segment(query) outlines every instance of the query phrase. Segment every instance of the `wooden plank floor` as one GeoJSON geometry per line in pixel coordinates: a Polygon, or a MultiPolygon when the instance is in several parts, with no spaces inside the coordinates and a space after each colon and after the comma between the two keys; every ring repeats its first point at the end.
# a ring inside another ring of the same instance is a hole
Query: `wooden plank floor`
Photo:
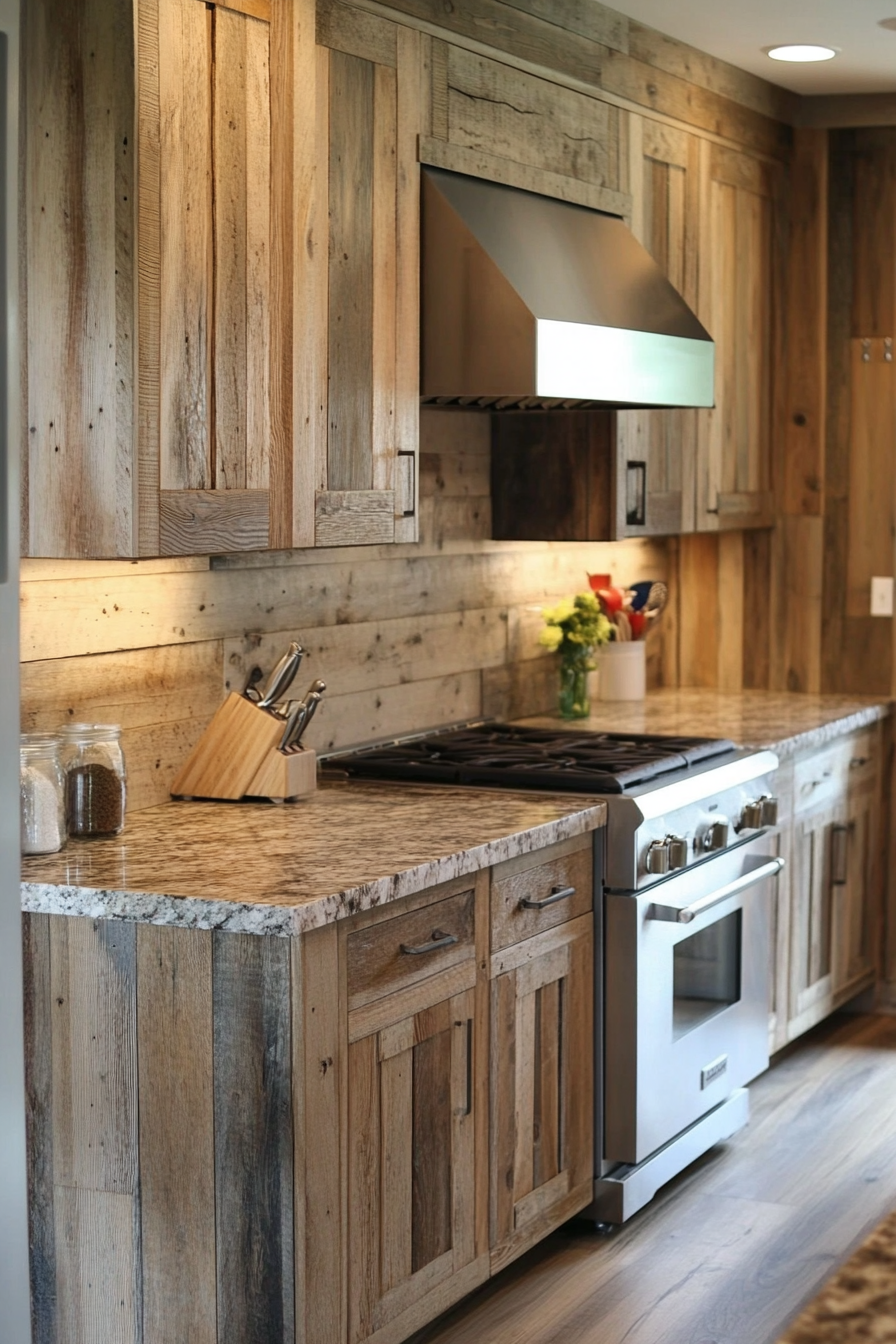
{"type": "Polygon", "coordinates": [[[612,1237],[599,1238],[580,1224],[568,1225],[414,1339],[415,1344],[623,1344],[770,1344],[831,1273],[896,1205],[896,1018],[839,1015],[815,1029],[776,1060],[769,1072],[751,1086],[752,1121],[745,1131],[701,1159],[612,1237]]]}

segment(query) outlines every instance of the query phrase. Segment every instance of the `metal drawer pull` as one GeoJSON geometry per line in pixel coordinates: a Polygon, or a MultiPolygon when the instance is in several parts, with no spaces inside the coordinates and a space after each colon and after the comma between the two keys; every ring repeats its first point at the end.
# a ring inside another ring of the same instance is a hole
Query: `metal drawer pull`
{"type": "Polygon", "coordinates": [[[781,858],[777,857],[768,861],[713,893],[685,907],[652,904],[647,910],[647,918],[668,922],[688,924],[708,910],[750,887],[776,875],[784,868],[786,862],[781,858]]]}
{"type": "Polygon", "coordinates": [[[416,946],[401,944],[400,949],[403,954],[412,955],[421,955],[451,946],[458,943],[459,939],[457,935],[443,933],[434,929],[431,942],[416,946]]]}
{"type": "Polygon", "coordinates": [[[858,769],[863,767],[868,764],[870,758],[863,756],[861,757],[855,757],[850,760],[849,767],[851,769],[858,769]]]}
{"type": "Polygon", "coordinates": [[[524,898],[520,900],[520,908],[540,910],[575,895],[576,889],[572,886],[564,887],[554,886],[549,896],[539,900],[524,898]]]}

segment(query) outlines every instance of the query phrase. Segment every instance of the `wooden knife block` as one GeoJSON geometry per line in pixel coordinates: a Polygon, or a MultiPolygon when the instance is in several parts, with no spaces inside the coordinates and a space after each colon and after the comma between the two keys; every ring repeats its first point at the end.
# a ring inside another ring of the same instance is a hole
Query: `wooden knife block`
{"type": "Polygon", "coordinates": [[[216,713],[202,737],[171,784],[172,796],[236,801],[246,797],[268,798],[275,801],[293,800],[316,790],[316,753],[311,748],[289,754],[279,751],[286,721],[272,715],[233,691],[216,713]]]}

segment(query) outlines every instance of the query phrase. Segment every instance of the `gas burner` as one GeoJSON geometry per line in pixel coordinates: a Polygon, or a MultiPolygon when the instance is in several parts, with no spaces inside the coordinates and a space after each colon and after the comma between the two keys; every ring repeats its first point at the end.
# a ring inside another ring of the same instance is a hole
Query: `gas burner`
{"type": "Polygon", "coordinates": [[[673,738],[647,734],[585,733],[580,731],[530,728],[496,724],[448,731],[425,738],[339,756],[333,763],[335,769],[358,777],[407,780],[581,792],[620,793],[674,771],[683,771],[710,758],[734,751],[734,744],[725,739],[673,738]]]}

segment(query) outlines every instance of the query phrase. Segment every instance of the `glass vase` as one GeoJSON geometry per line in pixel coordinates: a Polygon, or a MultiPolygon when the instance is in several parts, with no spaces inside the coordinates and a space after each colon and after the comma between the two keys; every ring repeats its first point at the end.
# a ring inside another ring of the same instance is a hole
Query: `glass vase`
{"type": "Polygon", "coordinates": [[[565,719],[576,719],[588,717],[590,711],[590,701],[588,693],[588,664],[580,661],[564,661],[560,664],[559,715],[565,719]]]}

